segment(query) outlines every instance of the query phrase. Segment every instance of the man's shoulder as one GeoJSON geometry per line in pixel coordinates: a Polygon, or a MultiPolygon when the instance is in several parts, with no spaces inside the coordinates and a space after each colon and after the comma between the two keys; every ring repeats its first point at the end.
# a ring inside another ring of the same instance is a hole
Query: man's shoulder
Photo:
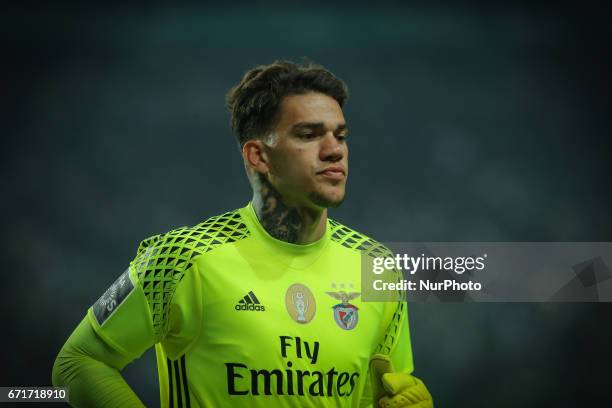
{"type": "Polygon", "coordinates": [[[238,209],[213,216],[196,225],[177,228],[164,233],[151,236],[141,241],[137,251],[137,255],[135,261],[140,260],[144,264],[166,265],[181,269],[185,269],[189,266],[193,258],[223,245],[238,241],[249,236],[250,232],[238,209]]]}
{"type": "Polygon", "coordinates": [[[330,233],[331,240],[349,249],[360,251],[371,257],[385,257],[391,255],[391,251],[384,245],[378,241],[339,222],[332,219],[328,219],[329,223],[330,233]]]}

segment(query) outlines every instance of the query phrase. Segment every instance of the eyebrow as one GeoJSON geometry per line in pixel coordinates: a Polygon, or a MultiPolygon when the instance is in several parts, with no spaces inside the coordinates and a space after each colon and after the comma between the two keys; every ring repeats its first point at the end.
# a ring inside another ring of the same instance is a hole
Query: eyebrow
{"type": "MultiPolygon", "coordinates": [[[[292,131],[295,131],[303,129],[311,129],[321,131],[325,129],[325,126],[323,122],[300,122],[292,126],[292,131]]],[[[338,125],[334,131],[334,133],[344,130],[348,130],[348,127],[346,123],[342,123],[338,125]]]]}

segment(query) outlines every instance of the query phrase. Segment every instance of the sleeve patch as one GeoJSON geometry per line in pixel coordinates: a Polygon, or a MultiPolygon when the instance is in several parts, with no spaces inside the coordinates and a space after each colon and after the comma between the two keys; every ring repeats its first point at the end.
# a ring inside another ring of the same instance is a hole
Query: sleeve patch
{"type": "Polygon", "coordinates": [[[125,272],[117,279],[95,303],[92,307],[94,315],[99,325],[102,326],[104,323],[121,304],[133,290],[134,286],[129,276],[129,268],[127,268],[125,272]]]}

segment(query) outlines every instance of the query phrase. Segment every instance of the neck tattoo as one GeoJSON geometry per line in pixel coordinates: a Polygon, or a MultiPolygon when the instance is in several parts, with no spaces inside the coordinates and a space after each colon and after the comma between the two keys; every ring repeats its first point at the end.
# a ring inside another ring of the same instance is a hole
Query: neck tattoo
{"type": "Polygon", "coordinates": [[[304,222],[297,210],[286,206],[282,201],[280,195],[264,177],[259,177],[259,204],[254,199],[255,209],[261,223],[265,230],[272,236],[277,239],[291,243],[297,243],[301,232],[304,226],[304,222]]]}

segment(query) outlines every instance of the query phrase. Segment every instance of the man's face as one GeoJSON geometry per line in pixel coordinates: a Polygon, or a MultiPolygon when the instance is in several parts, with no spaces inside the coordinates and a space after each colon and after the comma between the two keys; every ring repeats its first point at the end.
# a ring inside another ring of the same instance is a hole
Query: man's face
{"type": "Polygon", "coordinates": [[[346,139],[348,131],[342,110],[336,100],[324,94],[311,92],[306,94],[285,97],[281,103],[278,123],[265,144],[269,167],[268,180],[289,205],[298,205],[310,207],[335,207],[341,204],[345,195],[345,188],[348,171],[348,150],[346,139]]]}

